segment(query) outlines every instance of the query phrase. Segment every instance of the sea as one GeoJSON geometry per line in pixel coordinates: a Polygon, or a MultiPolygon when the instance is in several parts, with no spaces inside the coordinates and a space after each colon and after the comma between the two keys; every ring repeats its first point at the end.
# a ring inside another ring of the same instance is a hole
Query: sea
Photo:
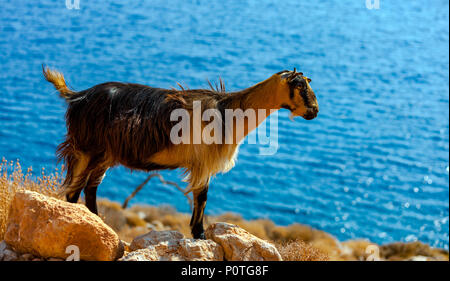
{"type": "MultiPolygon", "coordinates": [[[[288,0],[210,1],[203,0],[99,1],[75,0],[0,0],[0,156],[10,161],[20,160],[21,166],[49,172],[60,166],[55,155],[56,146],[63,141],[66,130],[64,118],[66,104],[43,78],[40,65],[45,64],[63,72],[69,85],[77,91],[108,81],[130,82],[165,88],[177,87],[177,83],[190,88],[208,88],[208,81],[224,80],[227,90],[235,91],[249,87],[284,69],[301,71],[312,79],[311,86],[316,94],[320,108],[319,116],[310,122],[299,117],[291,122],[285,109],[278,112],[277,151],[271,155],[260,155],[260,145],[246,142],[241,146],[236,166],[229,173],[216,175],[211,181],[206,212],[209,216],[233,211],[246,219],[267,218],[282,226],[300,222],[328,232],[341,240],[364,238],[379,243],[422,241],[434,247],[449,249],[449,2],[441,0],[415,1],[371,0],[313,1],[288,0]]],[[[98,192],[100,197],[121,202],[147,177],[146,173],[118,167],[109,170],[98,192]]],[[[132,199],[131,204],[171,205],[181,212],[190,212],[188,201],[179,190],[154,178],[132,199]]],[[[186,188],[181,171],[161,171],[163,178],[186,188]]]]}

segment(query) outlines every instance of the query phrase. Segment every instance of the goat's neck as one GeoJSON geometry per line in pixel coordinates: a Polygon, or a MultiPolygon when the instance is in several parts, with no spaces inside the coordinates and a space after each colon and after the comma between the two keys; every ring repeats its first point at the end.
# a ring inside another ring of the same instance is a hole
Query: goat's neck
{"type": "MultiPolygon", "coordinates": [[[[278,78],[274,76],[257,84],[249,88],[236,92],[230,93],[223,104],[225,108],[234,110],[238,109],[242,109],[244,112],[249,109],[254,110],[256,115],[256,127],[244,121],[244,137],[258,126],[272,113],[281,108],[277,101],[277,95],[279,84],[278,78]]],[[[243,120],[235,120],[239,122],[243,120]]]]}
{"type": "Polygon", "coordinates": [[[279,83],[275,77],[272,77],[253,86],[243,90],[229,94],[229,107],[226,108],[237,109],[239,108],[243,110],[252,109],[256,111],[259,109],[266,109],[267,112],[271,109],[279,109],[279,105],[277,104],[276,97],[277,92],[279,83]]]}

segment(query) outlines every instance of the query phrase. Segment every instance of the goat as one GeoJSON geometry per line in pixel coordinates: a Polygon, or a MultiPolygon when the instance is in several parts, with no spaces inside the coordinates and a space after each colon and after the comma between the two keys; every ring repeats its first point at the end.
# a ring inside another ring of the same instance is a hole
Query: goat
{"type": "Polygon", "coordinates": [[[203,218],[210,178],[217,173],[227,171],[233,167],[240,141],[255,128],[246,124],[243,137],[230,144],[174,144],[169,137],[174,122],[170,120],[171,112],[177,109],[185,109],[192,115],[194,101],[201,102],[202,110],[215,109],[222,113],[225,109],[266,109],[263,114],[258,110],[258,125],[272,112],[266,110],[289,109],[293,116],[300,116],[308,120],[315,118],[319,111],[316,97],[309,84],[311,80],[300,72],[284,70],[249,88],[236,92],[226,93],[222,81],[220,88],[202,89],[163,89],[132,83],[110,82],[96,85],[88,89],[77,92],[68,88],[62,73],[43,66],[43,73],[46,80],[51,82],[68,104],[66,115],[67,134],[64,142],[58,146],[57,152],[59,160],[64,160],[66,176],[62,188],[68,202],[76,203],[84,189],[86,205],[91,212],[97,214],[96,191],[108,168],[119,164],[134,170],[152,171],[157,170],[182,168],[187,175],[188,191],[193,193],[194,207],[190,225],[192,237],[204,239],[203,218]]]}

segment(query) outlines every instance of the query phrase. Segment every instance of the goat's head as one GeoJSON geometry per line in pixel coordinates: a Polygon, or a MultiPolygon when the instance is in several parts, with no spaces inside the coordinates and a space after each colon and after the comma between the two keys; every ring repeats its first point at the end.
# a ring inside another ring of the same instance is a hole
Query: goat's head
{"type": "Polygon", "coordinates": [[[303,75],[302,71],[297,73],[295,67],[293,71],[289,71],[285,70],[275,74],[277,77],[280,83],[279,87],[278,100],[280,108],[284,108],[291,111],[291,117],[300,116],[307,120],[315,119],[319,111],[319,108],[316,97],[310,86],[311,79],[303,75]]]}

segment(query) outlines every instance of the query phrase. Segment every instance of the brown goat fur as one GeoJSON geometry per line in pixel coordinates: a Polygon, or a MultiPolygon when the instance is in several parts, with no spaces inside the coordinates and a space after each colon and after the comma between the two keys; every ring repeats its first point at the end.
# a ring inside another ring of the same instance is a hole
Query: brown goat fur
{"type": "MultiPolygon", "coordinates": [[[[85,192],[86,205],[92,212],[97,213],[96,200],[96,189],[101,182],[107,169],[117,165],[122,165],[131,169],[147,171],[182,168],[187,175],[188,187],[187,192],[193,191],[194,197],[194,210],[191,222],[191,227],[194,238],[203,238],[202,221],[210,177],[218,173],[227,171],[233,167],[239,144],[245,136],[256,127],[244,124],[244,135],[231,144],[173,144],[170,138],[171,129],[178,122],[170,120],[171,112],[177,109],[186,109],[192,117],[193,101],[201,101],[201,110],[215,109],[222,113],[227,109],[259,109],[276,110],[287,107],[293,114],[309,120],[317,116],[318,108],[316,98],[309,85],[310,79],[295,71],[282,71],[248,89],[226,94],[222,81],[219,89],[162,89],[133,83],[107,82],[79,92],[73,91],[67,87],[62,74],[44,67],[43,72],[47,81],[51,82],[67,102],[68,108],[66,113],[67,133],[65,141],[59,145],[57,152],[60,159],[64,160],[67,174],[64,183],[65,196],[69,202],[77,202],[81,191],[85,192]]],[[[270,111],[259,117],[257,126],[269,115],[270,111]]],[[[191,123],[191,130],[197,124],[191,123]]],[[[205,127],[205,122],[201,122],[201,127],[205,127]]]]}

